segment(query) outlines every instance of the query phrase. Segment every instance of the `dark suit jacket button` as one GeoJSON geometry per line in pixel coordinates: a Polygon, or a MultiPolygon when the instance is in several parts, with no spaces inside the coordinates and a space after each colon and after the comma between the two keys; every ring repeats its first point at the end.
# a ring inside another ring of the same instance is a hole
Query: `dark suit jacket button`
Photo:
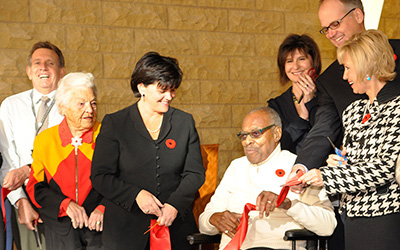
{"type": "Polygon", "coordinates": [[[158,183],[157,182],[157,186],[160,186],[162,184],[158,183]]]}
{"type": "Polygon", "coordinates": [[[160,174],[156,174],[156,178],[159,178],[160,174]]]}
{"type": "Polygon", "coordinates": [[[159,169],[160,167],[160,165],[157,165],[156,168],[159,169]]]}
{"type": "Polygon", "coordinates": [[[156,146],[155,148],[158,149],[161,147],[157,145],[156,146]]]}
{"type": "Polygon", "coordinates": [[[156,160],[160,159],[160,157],[158,156],[156,156],[156,160]]]}

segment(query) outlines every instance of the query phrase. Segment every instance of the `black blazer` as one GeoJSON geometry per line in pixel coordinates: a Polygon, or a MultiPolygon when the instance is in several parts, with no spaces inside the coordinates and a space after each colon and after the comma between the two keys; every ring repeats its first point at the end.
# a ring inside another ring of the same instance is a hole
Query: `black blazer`
{"type": "Polygon", "coordinates": [[[190,249],[185,236],[197,231],[192,211],[192,205],[195,193],[205,181],[205,172],[202,162],[199,139],[192,116],[182,111],[170,107],[164,115],[158,140],[153,140],[147,130],[141,118],[137,105],[137,103],[118,112],[104,116],[100,133],[97,139],[92,164],[92,173],[91,178],[93,187],[104,196],[106,209],[104,216],[103,244],[112,249],[144,249],[148,243],[149,233],[143,235],[150,225],[150,219],[156,219],[155,216],[143,214],[135,200],[138,193],[144,189],[156,196],[163,203],[167,203],[175,207],[178,211],[178,215],[170,228],[172,249],[190,249]]]}
{"type": "MultiPolygon", "coordinates": [[[[365,95],[354,94],[348,82],[343,79],[344,68],[336,60],[319,76],[316,82],[318,93],[318,107],[316,115],[316,122],[308,134],[298,155],[296,163],[305,165],[308,169],[317,168],[324,165],[327,157],[330,153],[334,153],[333,149],[326,137],[329,136],[338,148],[342,143],[344,133],[342,123],[342,113],[347,106],[356,100],[368,97],[365,95]]],[[[400,44],[400,40],[389,40],[397,57],[400,57],[400,44]]],[[[397,75],[394,81],[400,84],[400,58],[396,59],[396,69],[397,75]]]]}

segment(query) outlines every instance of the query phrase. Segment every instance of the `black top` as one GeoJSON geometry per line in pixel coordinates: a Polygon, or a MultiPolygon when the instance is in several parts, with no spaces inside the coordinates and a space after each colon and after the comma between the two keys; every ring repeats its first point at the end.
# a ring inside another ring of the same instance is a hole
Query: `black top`
{"type": "Polygon", "coordinates": [[[268,106],[274,109],[279,115],[281,119],[282,123],[282,129],[281,148],[284,150],[288,150],[293,153],[296,154],[300,149],[306,136],[315,122],[315,116],[317,108],[317,98],[314,98],[307,103],[306,102],[306,107],[309,113],[309,121],[300,118],[295,107],[296,104],[293,102],[292,91],[292,86],[289,89],[279,96],[268,101],[268,106]]]}

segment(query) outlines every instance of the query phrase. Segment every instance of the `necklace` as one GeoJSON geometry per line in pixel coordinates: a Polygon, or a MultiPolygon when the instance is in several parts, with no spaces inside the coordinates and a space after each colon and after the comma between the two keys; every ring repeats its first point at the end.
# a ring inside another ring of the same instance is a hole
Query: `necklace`
{"type": "Polygon", "coordinates": [[[298,104],[300,104],[300,103],[302,100],[304,96],[304,95],[303,91],[299,99],[297,99],[292,89],[292,97],[294,102],[298,104]]]}
{"type": "Polygon", "coordinates": [[[156,130],[151,130],[146,127],[146,129],[147,129],[149,133],[155,133],[159,131],[162,125],[162,118],[159,126],[156,130]]]}

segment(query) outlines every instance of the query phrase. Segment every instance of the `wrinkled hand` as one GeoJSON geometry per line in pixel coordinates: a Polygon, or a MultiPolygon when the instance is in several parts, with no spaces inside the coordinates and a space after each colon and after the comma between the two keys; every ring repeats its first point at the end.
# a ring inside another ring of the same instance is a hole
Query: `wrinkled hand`
{"type": "Polygon", "coordinates": [[[176,208],[171,205],[165,202],[164,207],[161,208],[162,215],[158,218],[157,222],[158,222],[160,226],[164,225],[167,227],[168,227],[172,224],[175,219],[177,215],[178,211],[176,208]]]}
{"type": "Polygon", "coordinates": [[[29,166],[25,165],[17,169],[12,170],[7,173],[4,179],[3,186],[3,187],[8,189],[12,191],[22,186],[27,178],[29,178],[30,170],[29,166]]]}
{"type": "MultiPolygon", "coordinates": [[[[297,194],[301,194],[305,191],[305,187],[307,187],[308,186],[302,183],[291,187],[290,188],[291,191],[297,194]]],[[[297,172],[299,169],[303,171],[304,173],[306,172],[306,168],[304,166],[297,164],[295,165],[294,165],[292,169],[290,175],[289,173],[288,179],[293,177],[297,172]]]]}
{"type": "MultiPolygon", "coordinates": [[[[259,217],[263,219],[264,213],[267,218],[271,212],[276,208],[278,195],[272,192],[268,191],[262,191],[258,196],[256,200],[256,210],[259,211],[259,217]]],[[[279,207],[288,210],[291,206],[291,201],[287,198],[285,198],[285,199],[279,207]]]]}
{"type": "Polygon", "coordinates": [[[103,219],[104,215],[100,210],[96,209],[90,214],[90,216],[88,220],[88,227],[90,230],[103,231],[103,219]]]}
{"type": "Polygon", "coordinates": [[[165,207],[164,206],[156,197],[149,192],[143,189],[138,194],[136,198],[136,201],[139,207],[142,211],[143,213],[156,215],[158,217],[162,216],[161,208],[165,207]]]}
{"type": "Polygon", "coordinates": [[[25,224],[26,227],[30,230],[34,230],[34,226],[35,222],[34,222],[38,217],[40,223],[44,222],[39,218],[39,214],[34,210],[29,201],[27,198],[22,198],[18,200],[16,204],[18,208],[18,220],[20,224],[25,224]]]}
{"type": "Polygon", "coordinates": [[[301,182],[308,185],[319,186],[324,186],[324,184],[321,173],[319,169],[312,169],[299,178],[299,181],[303,181],[301,182]]]}
{"type": "Polygon", "coordinates": [[[347,153],[346,150],[342,150],[342,156],[344,157],[337,156],[339,155],[333,154],[329,155],[329,156],[326,162],[328,166],[335,166],[342,165],[346,165],[347,163],[344,158],[347,153]]]}
{"type": "Polygon", "coordinates": [[[306,73],[302,73],[299,77],[298,84],[299,88],[303,91],[304,95],[303,99],[304,103],[306,103],[310,101],[314,98],[314,95],[316,90],[316,86],[314,82],[311,77],[307,74],[306,73]]]}
{"type": "Polygon", "coordinates": [[[210,217],[209,222],[214,226],[221,232],[225,233],[226,234],[231,238],[235,235],[237,231],[236,230],[240,224],[240,220],[242,216],[241,214],[235,213],[228,211],[223,211],[225,212],[221,212],[215,213],[210,217]]]}
{"type": "Polygon", "coordinates": [[[66,213],[70,217],[73,228],[75,229],[79,227],[81,230],[84,226],[87,227],[88,227],[88,217],[84,208],[76,203],[72,201],[69,202],[66,213]]]}

